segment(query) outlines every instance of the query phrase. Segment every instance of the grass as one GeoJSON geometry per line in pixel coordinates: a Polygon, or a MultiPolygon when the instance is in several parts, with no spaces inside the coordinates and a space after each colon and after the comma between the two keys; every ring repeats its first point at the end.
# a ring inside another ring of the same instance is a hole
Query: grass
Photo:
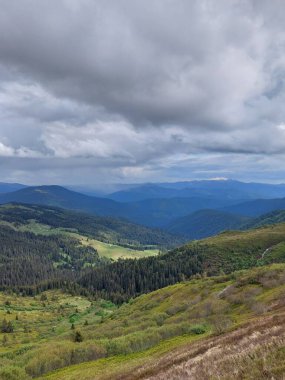
{"type": "Polygon", "coordinates": [[[105,243],[97,240],[88,238],[81,235],[76,235],[80,240],[81,244],[93,247],[97,250],[99,255],[113,260],[124,259],[138,259],[138,258],[154,256],[158,254],[160,250],[156,249],[137,250],[124,247],[117,245],[105,243]]]}

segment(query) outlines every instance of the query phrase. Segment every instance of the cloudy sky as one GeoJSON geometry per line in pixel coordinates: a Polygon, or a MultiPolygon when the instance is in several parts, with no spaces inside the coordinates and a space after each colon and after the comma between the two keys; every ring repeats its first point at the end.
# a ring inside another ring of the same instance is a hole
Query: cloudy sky
{"type": "Polygon", "coordinates": [[[248,180],[285,182],[285,35],[284,23],[285,4],[283,0],[20,0],[0,0],[0,181],[17,181],[29,184],[88,184],[92,186],[104,183],[157,181],[223,177],[248,180]]]}

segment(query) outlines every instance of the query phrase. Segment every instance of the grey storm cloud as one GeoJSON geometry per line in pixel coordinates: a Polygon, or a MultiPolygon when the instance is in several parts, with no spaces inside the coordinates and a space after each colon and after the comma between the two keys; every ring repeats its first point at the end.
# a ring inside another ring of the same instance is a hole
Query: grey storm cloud
{"type": "MultiPolygon", "coordinates": [[[[205,176],[222,172],[226,175],[244,177],[238,168],[242,160],[244,170],[250,173],[267,172],[270,165],[281,163],[285,152],[285,93],[284,88],[285,70],[285,36],[283,17],[285,6],[284,1],[246,0],[109,0],[0,0],[0,156],[2,177],[10,180],[58,182],[67,183],[107,180],[114,181],[127,179],[140,180],[205,176]]],[[[275,178],[284,175],[280,169],[275,178]]]]}

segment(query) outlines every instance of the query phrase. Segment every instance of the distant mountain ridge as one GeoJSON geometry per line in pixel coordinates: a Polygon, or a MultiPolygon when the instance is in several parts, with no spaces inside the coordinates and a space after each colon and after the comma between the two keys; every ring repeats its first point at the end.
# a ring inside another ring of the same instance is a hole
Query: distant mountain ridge
{"type": "Polygon", "coordinates": [[[150,199],[137,202],[122,203],[109,199],[90,196],[75,192],[56,185],[51,186],[41,186],[29,187],[13,192],[4,194],[0,194],[0,204],[13,202],[54,206],[74,210],[86,212],[92,214],[103,216],[122,217],[137,223],[153,227],[161,227],[165,225],[175,218],[186,215],[199,209],[212,208],[221,208],[227,205],[231,205],[232,201],[225,199],[214,199],[199,197],[186,198],[154,199],[150,199]]]}
{"type": "Polygon", "coordinates": [[[24,188],[28,186],[18,183],[8,183],[0,182],[0,193],[4,193],[13,192],[24,188]]]}
{"type": "MultiPolygon", "coordinates": [[[[111,199],[87,195],[72,191],[58,185],[25,187],[12,192],[0,193],[0,204],[13,202],[53,206],[100,216],[107,216],[126,219],[134,223],[152,227],[157,227],[178,232],[190,238],[200,238],[212,235],[229,228],[238,228],[238,220],[242,223],[246,221],[245,217],[254,218],[272,211],[285,209],[285,198],[244,200],[237,197],[242,194],[239,190],[231,192],[231,187],[243,188],[249,185],[233,181],[205,181],[192,184],[196,189],[192,190],[187,194],[194,194],[198,192],[199,196],[186,197],[182,196],[176,197],[169,197],[178,190],[171,187],[163,190],[167,197],[145,199],[138,201],[118,201],[111,199]],[[202,185],[205,187],[201,194],[199,189],[202,185]]],[[[140,190],[145,189],[146,193],[158,194],[161,188],[145,185],[140,190]]],[[[283,189],[283,185],[266,185],[260,184],[261,188],[277,188],[279,193],[283,189]]],[[[250,184],[250,187],[255,189],[259,184],[250,184]]],[[[253,192],[244,195],[249,197],[253,196],[253,192]]],[[[139,190],[133,188],[129,192],[139,190]]]]}
{"type": "Polygon", "coordinates": [[[13,202],[33,204],[39,204],[52,206],[56,206],[64,208],[90,212],[91,213],[97,213],[100,215],[118,215],[120,209],[117,203],[108,199],[89,196],[69,190],[63,187],[56,185],[51,185],[47,186],[33,186],[24,188],[10,193],[0,194],[0,204],[13,202]]]}
{"type": "Polygon", "coordinates": [[[129,202],[138,201],[155,198],[167,198],[180,197],[188,198],[192,197],[221,198],[231,200],[249,200],[263,198],[276,198],[285,197],[285,184],[274,184],[248,183],[232,180],[203,180],[201,181],[196,181],[169,183],[152,183],[140,185],[112,193],[112,194],[105,196],[111,199],[122,202],[129,202]]]}

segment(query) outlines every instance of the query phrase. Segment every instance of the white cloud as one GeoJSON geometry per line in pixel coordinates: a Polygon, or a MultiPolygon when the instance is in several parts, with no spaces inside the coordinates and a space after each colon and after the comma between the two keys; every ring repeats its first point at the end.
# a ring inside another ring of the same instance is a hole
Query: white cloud
{"type": "Polygon", "coordinates": [[[285,149],[284,128],[285,34],[282,15],[285,9],[284,2],[220,0],[190,0],[113,0],[109,1],[75,0],[58,0],[55,4],[48,0],[24,0],[20,2],[1,0],[0,15],[0,157],[9,159],[5,164],[15,173],[43,181],[76,181],[77,170],[72,168],[81,168],[82,181],[99,181],[105,179],[105,167],[111,181],[128,177],[130,181],[140,178],[145,179],[202,175],[243,177],[242,170],[253,176],[262,171],[268,176],[270,165],[277,165],[281,177],[285,149]],[[90,174],[95,167],[97,172],[96,180],[90,174]]]}

